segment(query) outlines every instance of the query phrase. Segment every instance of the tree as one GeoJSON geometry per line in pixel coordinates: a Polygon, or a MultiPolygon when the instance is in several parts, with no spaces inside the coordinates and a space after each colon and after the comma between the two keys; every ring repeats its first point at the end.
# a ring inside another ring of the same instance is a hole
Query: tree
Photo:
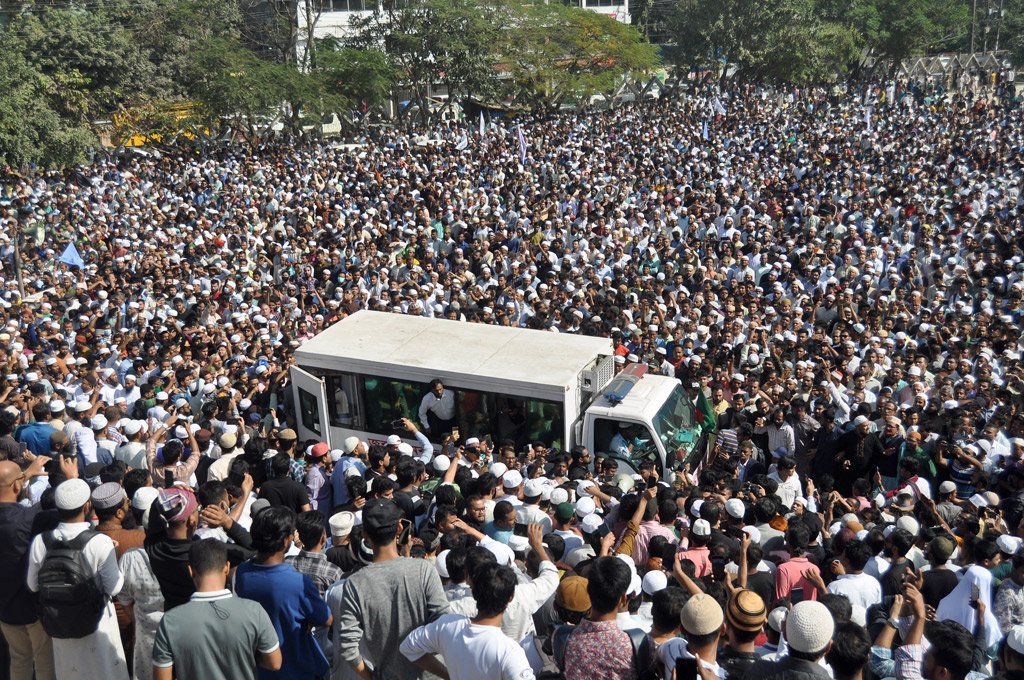
{"type": "Polygon", "coordinates": [[[721,0],[710,4],[701,0],[678,0],[672,21],[675,46],[671,54],[674,62],[691,68],[718,69],[728,63],[736,68],[737,76],[795,83],[821,82],[840,77],[864,54],[872,54],[895,67],[903,59],[923,52],[954,48],[964,35],[968,20],[967,4],[959,0],[721,0]]]}
{"type": "Polygon", "coordinates": [[[449,101],[454,101],[471,93],[480,95],[496,89],[497,73],[494,68],[494,48],[504,22],[501,17],[502,5],[481,0],[383,0],[371,14],[353,20],[355,34],[348,46],[363,50],[384,50],[397,74],[399,86],[407,89],[413,102],[417,105],[421,122],[426,125],[432,118],[429,96],[433,85],[447,85],[449,101]]]}
{"type": "Polygon", "coordinates": [[[678,0],[671,21],[675,44],[669,52],[670,58],[677,64],[694,69],[716,69],[727,63],[733,64],[742,72],[765,60],[767,49],[765,36],[778,35],[784,32],[787,21],[792,20],[793,11],[788,0],[717,0],[711,3],[700,0],[678,0]]]}
{"type": "Polygon", "coordinates": [[[364,50],[345,47],[334,38],[323,40],[317,49],[318,59],[317,70],[322,73],[326,87],[333,92],[345,98],[348,108],[379,105],[388,100],[395,83],[396,73],[389,57],[382,51],[375,49],[364,50]]]}
{"type": "Polygon", "coordinates": [[[517,19],[504,38],[501,66],[508,74],[506,89],[511,99],[535,109],[555,109],[563,102],[573,100],[582,101],[594,94],[611,92],[627,74],[638,78],[653,71],[660,63],[656,48],[645,40],[636,27],[626,25],[600,13],[560,4],[532,4],[519,7],[517,19]]]}
{"type": "Polygon", "coordinates": [[[967,4],[956,0],[875,0],[880,26],[875,42],[870,45],[879,57],[890,61],[892,70],[904,59],[930,51],[941,51],[947,44],[962,38],[969,24],[970,16],[967,4]]]}
{"type": "Polygon", "coordinates": [[[227,38],[212,38],[196,51],[191,68],[193,82],[189,93],[202,105],[202,114],[212,130],[236,130],[251,144],[257,143],[279,119],[282,104],[288,97],[288,81],[291,71],[287,66],[264,60],[236,40],[227,38]]]}
{"type": "Polygon", "coordinates": [[[137,40],[130,25],[135,12],[149,12],[152,8],[151,0],[130,3],[126,0],[108,0],[94,5],[36,5],[11,17],[10,30],[19,36],[24,55],[31,65],[55,84],[58,90],[50,100],[60,115],[78,123],[86,123],[115,111],[126,103],[153,96],[169,86],[170,82],[152,60],[141,42],[137,40]]]}
{"type": "Polygon", "coordinates": [[[748,52],[744,75],[761,80],[790,83],[800,85],[830,82],[844,75],[859,57],[862,44],[860,36],[855,29],[835,22],[823,22],[812,0],[789,0],[778,7],[771,25],[761,37],[762,43],[759,49],[753,49],[748,52]]]}
{"type": "Polygon", "coordinates": [[[7,166],[16,168],[32,164],[62,167],[82,162],[96,139],[88,127],[64,117],[51,104],[61,87],[58,83],[34,67],[25,57],[25,45],[12,30],[0,30],[0,125],[0,167],[7,166]]]}

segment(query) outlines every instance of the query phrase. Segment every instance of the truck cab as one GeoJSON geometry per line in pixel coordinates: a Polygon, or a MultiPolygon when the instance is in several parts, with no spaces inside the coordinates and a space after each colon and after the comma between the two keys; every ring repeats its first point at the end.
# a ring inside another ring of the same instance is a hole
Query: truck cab
{"type": "Polygon", "coordinates": [[[618,462],[620,473],[634,474],[645,459],[653,461],[661,479],[672,482],[676,468],[688,462],[693,469],[700,455],[701,447],[694,405],[678,379],[657,375],[645,375],[641,369],[638,375],[620,375],[601,392],[588,407],[582,421],[582,441],[595,458],[611,457],[618,462]]]}

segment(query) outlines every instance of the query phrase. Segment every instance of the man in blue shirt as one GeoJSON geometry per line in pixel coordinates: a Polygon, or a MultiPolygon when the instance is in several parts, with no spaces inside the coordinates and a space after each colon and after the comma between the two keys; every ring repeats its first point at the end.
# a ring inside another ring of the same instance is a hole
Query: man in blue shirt
{"type": "Polygon", "coordinates": [[[311,579],[284,562],[285,554],[291,546],[296,526],[296,516],[290,508],[272,507],[259,513],[253,521],[252,528],[253,547],[257,552],[256,558],[239,566],[235,577],[235,591],[238,596],[259,602],[270,617],[280,642],[283,661],[280,671],[275,672],[259,668],[260,680],[282,679],[297,680],[325,676],[329,670],[329,664],[323,651],[312,634],[312,627],[330,627],[333,619],[330,609],[311,579]]]}
{"type": "Polygon", "coordinates": [[[331,482],[334,508],[339,508],[349,503],[350,499],[346,479],[351,475],[358,473],[359,476],[363,476],[367,470],[365,461],[368,453],[366,445],[356,437],[352,436],[345,439],[343,444],[345,455],[335,463],[331,476],[331,482]]]}
{"type": "Polygon", "coordinates": [[[499,501],[495,506],[493,512],[493,521],[489,522],[484,525],[483,532],[491,538],[503,544],[507,545],[514,532],[516,520],[516,512],[512,504],[507,501],[499,501]]]}
{"type": "Polygon", "coordinates": [[[51,451],[50,437],[56,430],[46,421],[51,413],[48,405],[44,400],[32,405],[32,412],[33,422],[22,427],[17,433],[17,440],[25,445],[35,455],[49,455],[51,451]]]}

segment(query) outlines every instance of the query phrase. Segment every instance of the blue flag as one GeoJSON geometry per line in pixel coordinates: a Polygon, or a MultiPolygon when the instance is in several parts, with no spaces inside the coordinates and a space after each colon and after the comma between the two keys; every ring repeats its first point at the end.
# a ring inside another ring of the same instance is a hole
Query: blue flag
{"type": "Polygon", "coordinates": [[[68,245],[58,260],[70,267],[76,267],[80,269],[84,268],[85,264],[76,247],[73,242],[68,244],[68,245]]]}

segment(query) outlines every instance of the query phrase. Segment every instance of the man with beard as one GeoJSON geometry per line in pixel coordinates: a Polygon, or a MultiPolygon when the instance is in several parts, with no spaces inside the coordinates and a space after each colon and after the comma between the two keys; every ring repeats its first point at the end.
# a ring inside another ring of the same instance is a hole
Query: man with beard
{"type": "Polygon", "coordinates": [[[871,423],[867,416],[859,415],[854,420],[854,429],[842,436],[838,443],[836,458],[836,489],[845,495],[851,494],[853,481],[860,478],[870,478],[883,451],[882,444],[876,433],[870,432],[871,423]]]}

